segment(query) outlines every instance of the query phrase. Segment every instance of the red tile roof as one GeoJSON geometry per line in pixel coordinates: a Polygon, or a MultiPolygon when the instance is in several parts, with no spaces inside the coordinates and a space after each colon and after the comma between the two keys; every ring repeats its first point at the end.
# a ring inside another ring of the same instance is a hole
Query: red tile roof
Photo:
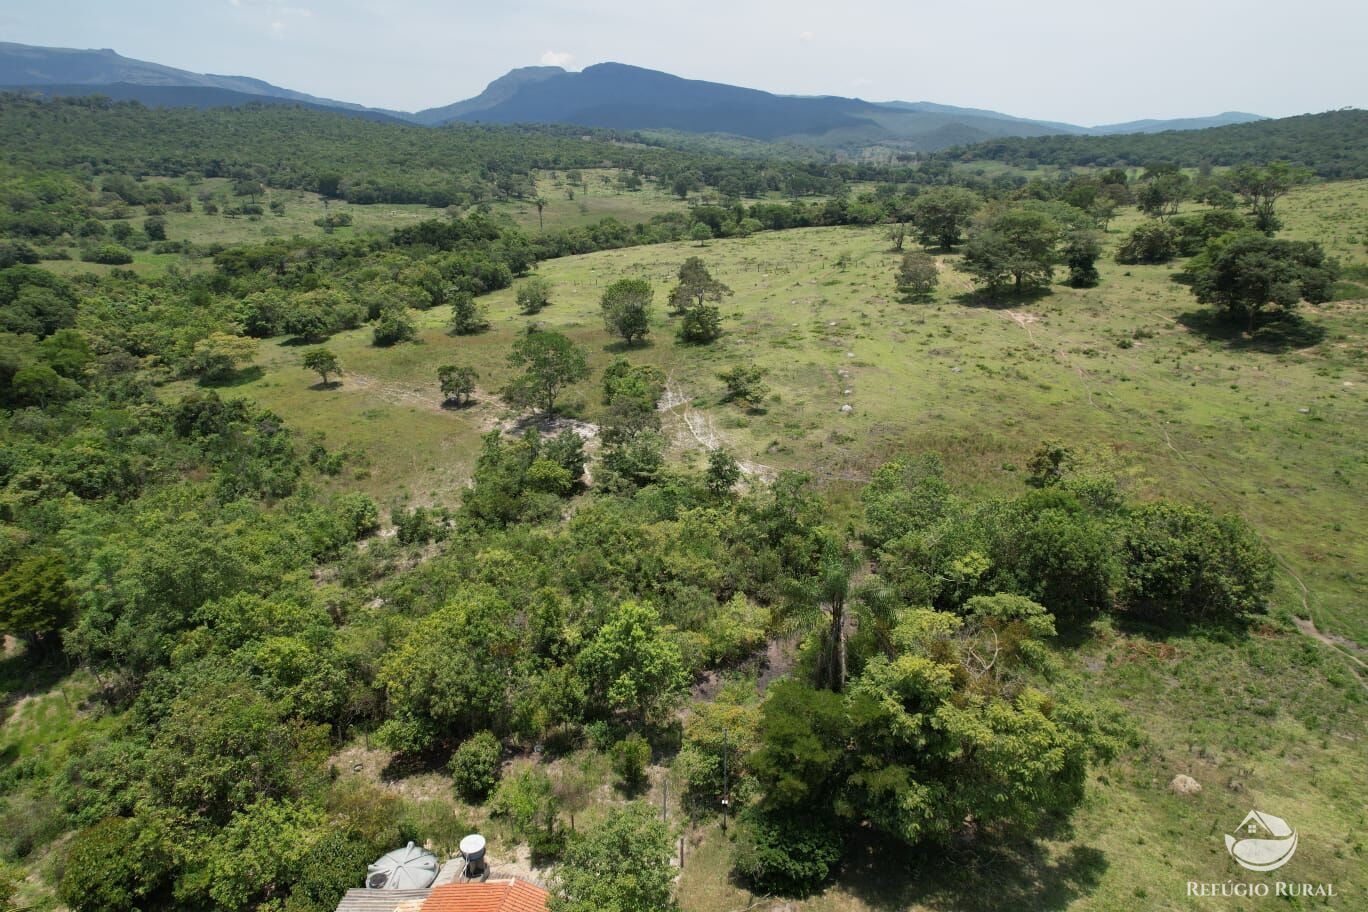
{"type": "Polygon", "coordinates": [[[421,906],[421,912],[546,912],[549,895],[545,890],[521,880],[507,880],[476,883],[448,884],[435,887],[421,906]]]}

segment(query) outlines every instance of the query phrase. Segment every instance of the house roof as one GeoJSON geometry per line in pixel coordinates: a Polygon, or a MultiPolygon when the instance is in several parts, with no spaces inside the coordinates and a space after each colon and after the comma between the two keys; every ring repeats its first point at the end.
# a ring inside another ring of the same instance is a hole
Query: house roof
{"type": "Polygon", "coordinates": [[[541,888],[521,880],[512,879],[479,883],[446,884],[433,888],[421,907],[421,912],[546,912],[549,894],[541,888]]]}
{"type": "Polygon", "coordinates": [[[416,912],[430,893],[428,889],[408,890],[384,890],[357,888],[348,890],[337,907],[337,912],[409,912],[416,912]]]}

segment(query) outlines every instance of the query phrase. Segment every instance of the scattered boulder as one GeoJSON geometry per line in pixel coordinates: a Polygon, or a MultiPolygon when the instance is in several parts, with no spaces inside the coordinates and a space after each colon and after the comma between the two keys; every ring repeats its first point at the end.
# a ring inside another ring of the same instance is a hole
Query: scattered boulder
{"type": "Polygon", "coordinates": [[[839,410],[840,412],[844,413],[848,413],[853,412],[853,406],[847,403],[842,405],[839,410]]]}
{"type": "Polygon", "coordinates": [[[1201,792],[1202,787],[1198,781],[1188,775],[1180,774],[1174,777],[1170,783],[1170,790],[1176,794],[1185,797],[1195,795],[1201,792]]]}

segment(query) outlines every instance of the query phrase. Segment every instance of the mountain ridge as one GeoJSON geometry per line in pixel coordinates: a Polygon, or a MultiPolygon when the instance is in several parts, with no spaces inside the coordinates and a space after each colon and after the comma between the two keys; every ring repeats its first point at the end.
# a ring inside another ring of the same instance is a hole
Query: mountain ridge
{"type": "Polygon", "coordinates": [[[1090,127],[1014,116],[995,111],[926,102],[875,102],[833,95],[790,95],[696,79],[617,62],[597,63],[575,73],[556,66],[517,67],[490,82],[478,96],[413,112],[369,107],[283,88],[253,77],[199,73],[123,56],[111,49],[55,48],[0,42],[0,88],[56,95],[100,93],[153,106],[223,107],[252,103],[293,103],[378,119],[392,119],[427,126],[456,122],[573,124],[627,130],[669,130],[688,133],[732,135],[765,142],[784,142],[818,148],[857,148],[881,145],[926,152],[990,139],[1055,135],[1107,135],[1205,127],[1265,119],[1241,112],[1227,112],[1207,118],[1149,119],[1090,127]]]}

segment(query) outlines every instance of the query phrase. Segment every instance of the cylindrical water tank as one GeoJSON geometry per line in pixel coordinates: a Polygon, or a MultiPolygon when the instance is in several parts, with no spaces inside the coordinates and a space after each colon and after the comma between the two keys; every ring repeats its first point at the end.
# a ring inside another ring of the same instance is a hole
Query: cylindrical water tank
{"type": "Polygon", "coordinates": [[[459,844],[459,850],[468,863],[478,865],[484,860],[486,846],[486,841],[484,837],[478,834],[472,834],[463,838],[459,844]]]}

